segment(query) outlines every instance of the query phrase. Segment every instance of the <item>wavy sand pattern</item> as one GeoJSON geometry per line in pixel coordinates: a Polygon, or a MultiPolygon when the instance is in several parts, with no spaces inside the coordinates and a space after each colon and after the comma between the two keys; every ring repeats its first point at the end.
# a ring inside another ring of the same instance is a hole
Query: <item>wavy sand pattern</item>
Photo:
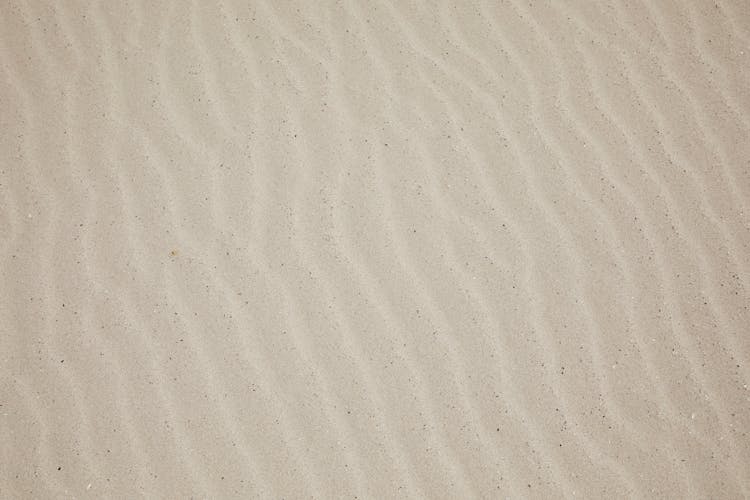
{"type": "Polygon", "coordinates": [[[456,2],[122,1],[57,2],[14,0],[0,4],[0,498],[665,498],[749,498],[750,488],[750,3],[744,1],[456,2]]]}

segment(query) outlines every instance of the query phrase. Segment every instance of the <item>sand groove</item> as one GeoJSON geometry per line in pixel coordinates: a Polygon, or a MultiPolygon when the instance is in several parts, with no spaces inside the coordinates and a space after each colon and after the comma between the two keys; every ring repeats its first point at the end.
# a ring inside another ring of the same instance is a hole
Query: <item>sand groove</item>
{"type": "Polygon", "coordinates": [[[145,2],[11,0],[0,5],[0,442],[0,498],[523,498],[746,498],[750,492],[750,336],[750,9],[746,2],[566,2],[296,1],[145,2]]]}

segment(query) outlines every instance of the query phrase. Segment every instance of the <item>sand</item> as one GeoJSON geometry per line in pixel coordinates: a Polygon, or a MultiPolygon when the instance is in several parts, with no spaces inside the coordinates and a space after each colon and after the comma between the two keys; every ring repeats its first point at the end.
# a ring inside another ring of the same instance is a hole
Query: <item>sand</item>
{"type": "Polygon", "coordinates": [[[0,3],[0,498],[750,498],[750,3],[743,1],[450,1],[192,2],[11,0],[0,3]]]}

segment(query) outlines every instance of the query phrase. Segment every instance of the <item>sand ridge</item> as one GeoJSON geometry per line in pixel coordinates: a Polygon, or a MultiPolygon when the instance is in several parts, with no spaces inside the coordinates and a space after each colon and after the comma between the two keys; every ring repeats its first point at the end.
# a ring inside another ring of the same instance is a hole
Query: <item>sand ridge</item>
{"type": "Polygon", "coordinates": [[[750,211],[750,4],[741,1],[695,2],[382,1],[60,2],[11,0],[0,7],[0,498],[604,498],[743,498],[750,495],[750,336],[750,211]]]}

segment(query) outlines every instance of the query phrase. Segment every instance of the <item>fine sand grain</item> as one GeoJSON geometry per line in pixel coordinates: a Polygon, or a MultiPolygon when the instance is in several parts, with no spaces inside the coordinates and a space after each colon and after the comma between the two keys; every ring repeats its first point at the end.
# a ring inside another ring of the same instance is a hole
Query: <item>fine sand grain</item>
{"type": "Polygon", "coordinates": [[[3,0],[0,4],[0,498],[658,498],[750,498],[750,2],[744,0],[474,1],[290,1],[3,0]]]}

